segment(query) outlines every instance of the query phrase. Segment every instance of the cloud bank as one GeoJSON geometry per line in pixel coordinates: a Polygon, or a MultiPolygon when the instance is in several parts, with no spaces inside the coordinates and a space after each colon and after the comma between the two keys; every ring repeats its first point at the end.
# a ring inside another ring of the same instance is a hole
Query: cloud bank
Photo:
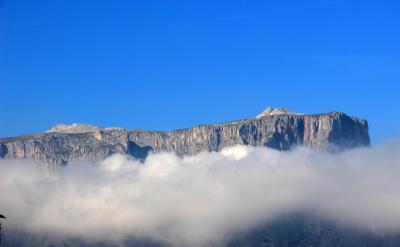
{"type": "Polygon", "coordinates": [[[400,140],[394,140],[371,148],[355,149],[337,154],[315,152],[305,148],[299,148],[289,152],[281,152],[266,148],[258,148],[247,146],[237,146],[225,149],[220,152],[206,153],[180,158],[171,153],[150,154],[143,164],[122,155],[115,155],[98,164],[78,163],[69,165],[56,173],[49,171],[32,161],[0,160],[0,211],[8,217],[7,227],[37,234],[47,234],[61,239],[70,238],[81,238],[91,241],[109,241],[117,243],[127,238],[150,239],[177,246],[208,246],[228,239],[232,234],[278,218],[283,215],[298,211],[310,211],[340,224],[356,226],[367,231],[386,232],[400,232],[400,140]]]}

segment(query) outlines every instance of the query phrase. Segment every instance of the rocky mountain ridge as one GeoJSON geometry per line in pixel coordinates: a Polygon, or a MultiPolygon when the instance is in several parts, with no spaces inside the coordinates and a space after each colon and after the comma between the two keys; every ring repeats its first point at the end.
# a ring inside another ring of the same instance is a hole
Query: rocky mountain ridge
{"type": "Polygon", "coordinates": [[[368,132],[368,124],[366,120],[355,118],[340,112],[333,112],[321,114],[303,114],[293,113],[284,108],[268,108],[254,118],[252,118],[220,124],[210,124],[198,125],[191,128],[172,131],[165,131],[129,130],[122,128],[101,128],[85,124],[57,125],[45,132],[37,134],[20,136],[0,139],[0,158],[12,159],[17,158],[27,158],[36,160],[54,167],[65,165],[72,161],[81,160],[93,162],[98,162],[115,153],[128,154],[137,159],[144,159],[149,152],[174,152],[179,155],[193,155],[203,151],[218,151],[226,147],[233,146],[238,144],[269,147],[280,150],[288,150],[299,145],[305,146],[318,150],[333,150],[370,145],[370,138],[368,132]]]}

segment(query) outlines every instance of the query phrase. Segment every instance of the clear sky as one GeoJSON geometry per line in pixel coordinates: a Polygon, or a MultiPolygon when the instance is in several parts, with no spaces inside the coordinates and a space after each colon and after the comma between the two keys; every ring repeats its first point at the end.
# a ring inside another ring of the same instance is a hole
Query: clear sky
{"type": "Polygon", "coordinates": [[[286,107],[296,112],[315,113],[337,110],[369,120],[371,137],[377,142],[400,134],[400,3],[396,1],[309,0],[305,1],[150,1],[38,1],[0,0],[0,137],[43,131],[58,123],[89,123],[103,127],[112,126],[166,130],[188,127],[196,124],[221,122],[255,116],[267,106],[286,107]]]}

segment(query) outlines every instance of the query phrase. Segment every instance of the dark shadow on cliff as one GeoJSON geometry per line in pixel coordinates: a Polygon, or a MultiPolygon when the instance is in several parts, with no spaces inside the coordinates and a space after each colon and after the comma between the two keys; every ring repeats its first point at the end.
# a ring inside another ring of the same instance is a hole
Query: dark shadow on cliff
{"type": "Polygon", "coordinates": [[[4,158],[7,154],[8,153],[8,149],[6,145],[5,144],[1,144],[0,147],[0,158],[4,158]]]}
{"type": "Polygon", "coordinates": [[[152,150],[153,152],[153,148],[150,146],[140,146],[134,142],[130,141],[128,141],[127,154],[128,154],[141,161],[143,161],[152,150]]]}

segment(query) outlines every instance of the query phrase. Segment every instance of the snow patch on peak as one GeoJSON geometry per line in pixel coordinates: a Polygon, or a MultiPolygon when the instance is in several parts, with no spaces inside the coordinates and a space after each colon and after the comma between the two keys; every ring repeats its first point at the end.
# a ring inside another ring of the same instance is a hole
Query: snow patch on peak
{"type": "Polygon", "coordinates": [[[296,113],[291,112],[286,108],[277,108],[267,107],[264,111],[256,116],[256,118],[260,118],[268,116],[277,115],[294,114],[298,114],[296,113]]]}

